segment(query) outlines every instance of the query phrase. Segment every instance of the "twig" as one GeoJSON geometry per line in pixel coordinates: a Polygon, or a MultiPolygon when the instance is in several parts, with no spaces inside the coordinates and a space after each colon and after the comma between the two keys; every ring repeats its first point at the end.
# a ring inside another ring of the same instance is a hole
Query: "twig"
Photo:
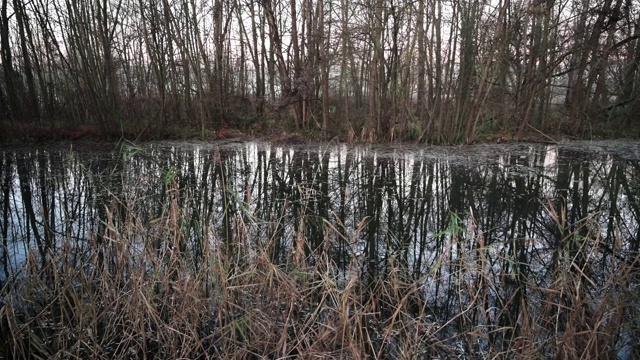
{"type": "Polygon", "coordinates": [[[546,134],[532,126],[533,125],[527,124],[530,128],[534,130],[543,136],[548,139],[552,142],[556,144],[558,143],[558,141],[552,138],[546,134]]]}

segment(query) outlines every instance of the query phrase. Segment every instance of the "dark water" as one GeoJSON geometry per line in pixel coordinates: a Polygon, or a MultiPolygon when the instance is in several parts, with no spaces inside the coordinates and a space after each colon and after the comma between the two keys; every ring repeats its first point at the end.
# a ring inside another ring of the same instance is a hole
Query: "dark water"
{"type": "Polygon", "coordinates": [[[529,144],[456,147],[354,147],[343,145],[281,146],[260,143],[159,143],[134,146],[81,144],[26,148],[3,148],[0,153],[0,217],[2,245],[0,252],[2,281],[19,272],[29,250],[41,256],[58,251],[63,242],[74,244],[79,263],[92,242],[104,235],[107,215],[124,224],[132,213],[153,231],[155,222],[170,210],[170,200],[176,200],[184,220],[178,227],[190,240],[182,250],[197,254],[205,243],[223,243],[232,246],[241,231],[258,245],[269,241],[273,262],[289,262],[296,238],[304,236],[307,253],[326,246],[339,272],[347,277],[351,258],[359,259],[364,279],[372,279],[390,263],[403,265],[411,278],[442,283],[424,294],[437,308],[450,309],[446,282],[440,281],[456,274],[454,268],[437,266],[445,255],[449,261],[476,261],[466,256],[480,246],[487,249],[490,271],[496,278],[545,282],[553,260],[569,234],[596,235],[601,266],[607,266],[607,255],[632,259],[640,247],[640,144],[636,142],[573,142],[550,146],[529,144]]]}
{"type": "Polygon", "coordinates": [[[562,240],[560,232],[578,229],[588,222],[600,230],[603,246],[611,246],[619,236],[630,253],[638,250],[640,203],[640,144],[628,142],[574,142],[560,145],[484,145],[468,147],[351,147],[344,145],[282,146],[259,143],[234,143],[228,144],[158,143],[117,148],[109,145],[76,144],[44,147],[3,149],[0,155],[2,193],[0,197],[3,271],[4,278],[18,269],[29,246],[43,253],[56,247],[62,237],[81,243],[93,236],[98,236],[104,220],[106,206],[117,205],[124,211],[136,211],[150,223],[166,211],[170,187],[178,186],[180,210],[192,221],[181,225],[195,244],[212,237],[232,243],[235,231],[233,219],[242,216],[246,228],[256,241],[272,241],[278,244],[275,258],[286,262],[295,234],[302,231],[310,248],[324,246],[324,236],[329,226],[343,233],[344,243],[330,244],[337,266],[345,266],[353,251],[359,252],[373,270],[392,257],[407,264],[415,276],[424,275],[447,241],[447,235],[456,229],[472,240],[481,235],[485,244],[508,248],[520,243],[527,251],[553,249],[562,240]],[[550,214],[565,209],[567,229],[560,229],[550,214]]]}

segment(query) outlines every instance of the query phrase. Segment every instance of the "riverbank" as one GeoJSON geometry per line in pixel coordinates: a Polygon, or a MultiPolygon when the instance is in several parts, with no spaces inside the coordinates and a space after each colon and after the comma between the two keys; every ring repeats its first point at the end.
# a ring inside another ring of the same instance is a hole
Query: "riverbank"
{"type": "MultiPolygon", "coordinates": [[[[278,143],[288,144],[302,143],[311,141],[318,142],[335,141],[349,143],[421,143],[419,137],[407,135],[389,138],[385,137],[380,138],[350,131],[344,133],[298,130],[285,126],[238,128],[224,126],[218,129],[209,129],[203,130],[192,127],[168,127],[160,131],[151,132],[144,129],[124,129],[120,131],[103,129],[97,126],[46,126],[35,124],[11,125],[5,123],[3,133],[0,137],[1,142],[10,144],[21,143],[35,143],[53,141],[75,141],[79,140],[102,141],[119,141],[125,139],[129,141],[176,140],[200,140],[209,141],[238,138],[243,139],[257,138],[278,143]]],[[[551,143],[570,140],[597,140],[623,138],[638,138],[640,133],[636,134],[632,131],[615,131],[615,129],[604,129],[577,134],[570,134],[561,132],[551,133],[545,133],[530,126],[528,129],[519,133],[509,132],[494,132],[478,135],[472,143],[536,142],[551,143]]]]}

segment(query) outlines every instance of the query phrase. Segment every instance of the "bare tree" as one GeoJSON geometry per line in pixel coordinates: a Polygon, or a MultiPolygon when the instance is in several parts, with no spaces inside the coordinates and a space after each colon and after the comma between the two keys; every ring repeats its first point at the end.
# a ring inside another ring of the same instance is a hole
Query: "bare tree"
{"type": "Polygon", "coordinates": [[[16,121],[23,121],[22,106],[20,99],[21,97],[21,84],[18,77],[19,75],[15,70],[13,64],[13,52],[10,40],[10,29],[8,9],[8,4],[7,0],[2,0],[0,11],[0,52],[3,66],[5,87],[7,95],[6,112],[13,123],[16,121]]]}
{"type": "Polygon", "coordinates": [[[230,125],[265,124],[304,131],[321,129],[330,135],[359,131],[363,140],[409,138],[432,143],[472,142],[489,134],[524,136],[528,133],[565,132],[580,135],[587,127],[605,132],[637,126],[640,36],[637,0],[499,0],[495,1],[381,0],[265,0],[258,2],[238,0],[93,0],[87,3],[68,0],[2,0],[0,7],[0,52],[2,65],[0,108],[6,123],[21,124],[42,119],[51,125],[93,125],[111,133],[124,132],[162,136],[185,125],[199,128],[200,137],[212,137],[212,131],[230,125]]]}

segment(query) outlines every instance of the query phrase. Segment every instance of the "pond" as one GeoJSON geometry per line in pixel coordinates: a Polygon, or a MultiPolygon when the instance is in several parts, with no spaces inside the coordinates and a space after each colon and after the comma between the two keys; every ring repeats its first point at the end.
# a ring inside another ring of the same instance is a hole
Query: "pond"
{"type": "MultiPolygon", "coordinates": [[[[285,145],[250,141],[210,143],[166,142],[110,145],[81,143],[0,149],[1,282],[5,297],[25,290],[16,285],[34,276],[74,268],[85,274],[119,274],[126,278],[136,273],[133,264],[145,258],[141,274],[173,273],[175,259],[180,257],[180,272],[167,279],[177,285],[226,259],[226,280],[242,274],[257,274],[262,260],[299,282],[323,273],[334,282],[336,291],[343,293],[356,282],[363,316],[372,326],[360,325],[377,335],[361,335],[368,355],[398,358],[403,349],[394,328],[398,310],[393,301],[405,306],[401,312],[423,327],[421,331],[401,329],[424,337],[412,342],[423,356],[459,351],[482,357],[531,353],[610,355],[629,359],[640,350],[633,340],[640,322],[628,317],[640,310],[638,264],[640,240],[640,143],[620,141],[543,144],[489,144],[459,147],[385,146],[354,146],[343,144],[285,145]]],[[[201,339],[223,327],[222,304],[207,304],[214,321],[205,326],[198,320],[201,339]]],[[[243,332],[244,350],[281,356],[290,354],[258,346],[243,332]]],[[[298,316],[304,324],[320,301],[330,308],[339,306],[338,300],[315,299],[298,316]]],[[[207,280],[201,288],[209,299],[218,296],[223,286],[207,280]]],[[[222,336],[220,331],[212,348],[222,355],[222,336]]],[[[353,303],[344,313],[350,320],[357,308],[353,303]]],[[[230,324],[247,306],[233,309],[230,324]]],[[[119,282],[124,292],[133,285],[119,282]]],[[[162,345],[157,343],[152,347],[158,355],[162,345]]],[[[331,345],[332,352],[347,345],[331,345]]],[[[316,314],[315,322],[329,321],[316,314]]],[[[85,288],[82,298],[92,298],[85,288]]]]}

